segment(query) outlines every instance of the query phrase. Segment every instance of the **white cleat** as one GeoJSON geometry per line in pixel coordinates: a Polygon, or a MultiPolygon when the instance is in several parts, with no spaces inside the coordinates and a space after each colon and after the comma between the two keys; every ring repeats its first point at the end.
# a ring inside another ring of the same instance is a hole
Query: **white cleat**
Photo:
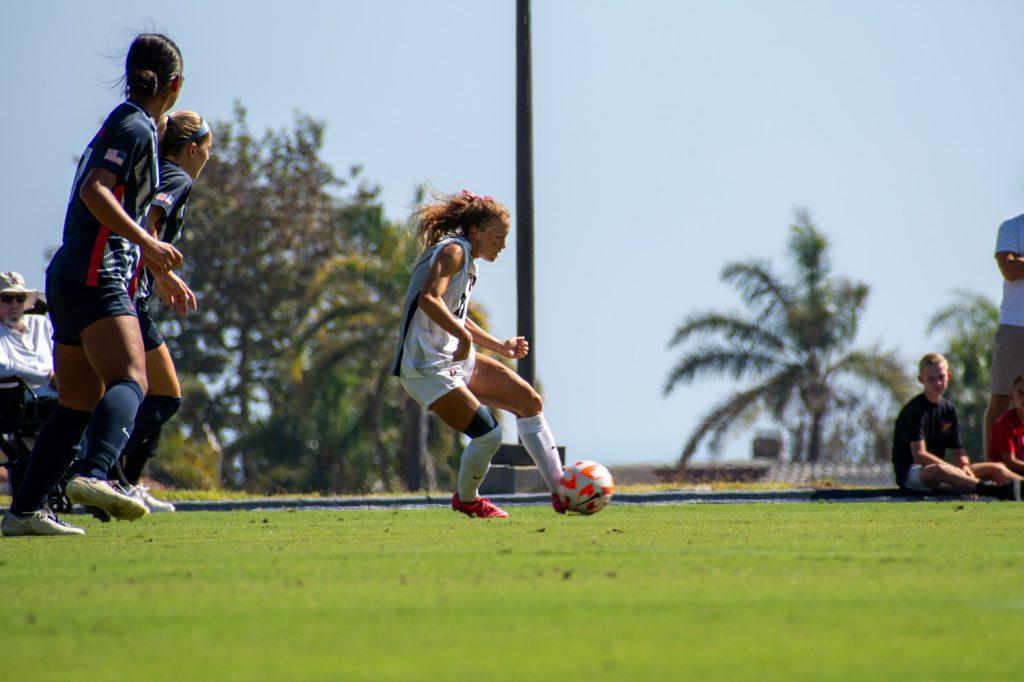
{"type": "Polygon", "coordinates": [[[26,516],[19,516],[9,511],[5,511],[0,527],[0,533],[5,536],[51,536],[82,535],[86,534],[83,529],[64,522],[59,519],[49,510],[44,509],[35,511],[26,516]]]}
{"type": "Polygon", "coordinates": [[[130,497],[137,500],[146,506],[150,512],[154,513],[169,512],[175,512],[175,506],[169,502],[160,500],[150,495],[148,486],[140,485],[129,486],[125,489],[125,493],[130,497]]]}
{"type": "Polygon", "coordinates": [[[144,503],[119,491],[107,481],[94,478],[76,475],[67,482],[66,493],[70,501],[75,504],[97,507],[105,511],[114,518],[121,520],[134,520],[144,516],[150,512],[144,503]]]}

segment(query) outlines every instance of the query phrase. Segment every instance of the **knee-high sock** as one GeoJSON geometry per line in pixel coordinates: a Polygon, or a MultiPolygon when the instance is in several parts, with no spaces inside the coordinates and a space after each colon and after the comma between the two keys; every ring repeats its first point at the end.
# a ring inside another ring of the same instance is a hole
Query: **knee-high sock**
{"type": "Polygon", "coordinates": [[[554,437],[542,413],[534,416],[517,419],[517,426],[520,439],[535,463],[542,477],[552,493],[557,492],[559,481],[562,475],[562,469],[554,437]]]}
{"type": "Polygon", "coordinates": [[[458,495],[460,500],[464,502],[471,502],[477,499],[479,486],[489,468],[490,461],[501,444],[502,433],[500,425],[495,425],[492,429],[484,434],[471,439],[462,454],[458,478],[458,495]]]}
{"type": "Polygon", "coordinates": [[[91,412],[78,411],[59,405],[43,426],[33,448],[28,467],[12,502],[11,511],[22,514],[33,512],[44,507],[47,496],[78,454],[80,443],[92,416],[91,412]]]}
{"type": "Polygon", "coordinates": [[[131,434],[135,417],[144,398],[144,394],[139,384],[130,379],[120,379],[107,386],[106,391],[95,411],[89,426],[85,456],[78,462],[77,471],[80,475],[107,480],[109,470],[120,455],[131,434]]]}
{"type": "Polygon", "coordinates": [[[156,452],[156,443],[159,439],[159,430],[162,425],[171,419],[181,406],[181,398],[166,396],[146,396],[139,408],[131,435],[123,450],[123,471],[129,483],[136,485],[147,460],[156,452]],[[156,433],[156,439],[152,438],[156,433]]]}
{"type": "Polygon", "coordinates": [[[159,427],[145,439],[132,448],[131,438],[123,456],[122,472],[129,485],[137,485],[148,461],[156,454],[161,434],[162,427],[159,427]]]}

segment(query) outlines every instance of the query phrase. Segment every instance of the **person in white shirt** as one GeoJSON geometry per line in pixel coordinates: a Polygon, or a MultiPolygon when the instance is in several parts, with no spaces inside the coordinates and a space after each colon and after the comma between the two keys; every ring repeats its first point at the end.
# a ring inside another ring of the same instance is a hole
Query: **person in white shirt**
{"type": "Polygon", "coordinates": [[[984,452],[988,454],[993,424],[997,418],[1009,409],[1013,378],[1024,372],[1024,214],[1003,222],[999,227],[995,255],[998,266],[1003,279],[1003,289],[1000,311],[999,327],[994,340],[990,377],[991,383],[989,404],[984,418],[984,452]]]}
{"type": "Polygon", "coordinates": [[[26,289],[24,276],[16,272],[9,271],[0,273],[0,388],[6,383],[4,379],[19,376],[40,397],[57,398],[56,383],[53,368],[52,327],[47,316],[32,314],[26,315],[25,311],[33,307],[38,299],[38,290],[26,289]]]}

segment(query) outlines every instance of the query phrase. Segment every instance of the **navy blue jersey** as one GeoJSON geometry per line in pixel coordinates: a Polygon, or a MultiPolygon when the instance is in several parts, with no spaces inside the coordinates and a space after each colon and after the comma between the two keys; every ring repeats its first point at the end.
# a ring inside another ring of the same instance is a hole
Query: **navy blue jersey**
{"type": "MultiPolygon", "coordinates": [[[[162,158],[159,163],[160,177],[159,187],[151,202],[152,206],[161,209],[163,214],[157,224],[157,235],[162,241],[173,244],[183,235],[187,202],[193,183],[191,176],[174,162],[162,158]]],[[[139,280],[135,295],[136,299],[148,299],[152,291],[152,275],[148,270],[144,270],[144,274],[139,280]]]]}
{"type": "Polygon", "coordinates": [[[73,185],[65,220],[62,244],[48,266],[47,273],[94,288],[115,281],[129,289],[141,261],[139,248],[101,224],[80,199],[79,194],[83,180],[95,167],[106,170],[116,175],[116,183],[112,190],[128,215],[143,227],[147,209],[159,183],[159,168],[157,162],[157,134],[155,124],[144,109],[130,101],[124,101],[112,111],[81,157],[73,185]]]}

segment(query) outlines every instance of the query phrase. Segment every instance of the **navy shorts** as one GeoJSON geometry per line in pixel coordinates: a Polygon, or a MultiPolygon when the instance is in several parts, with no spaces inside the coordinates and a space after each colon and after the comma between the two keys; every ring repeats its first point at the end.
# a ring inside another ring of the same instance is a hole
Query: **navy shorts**
{"type": "Polygon", "coordinates": [[[125,316],[137,316],[136,310],[123,284],[115,282],[102,283],[98,286],[92,287],[53,275],[47,273],[46,282],[46,296],[49,314],[53,327],[53,341],[64,345],[77,346],[83,345],[79,334],[87,327],[96,321],[110,317],[125,316]]]}
{"type": "Polygon", "coordinates": [[[136,308],[145,351],[148,352],[157,348],[166,343],[156,322],[151,316],[148,305],[148,301],[141,299],[136,299],[136,308]]]}

